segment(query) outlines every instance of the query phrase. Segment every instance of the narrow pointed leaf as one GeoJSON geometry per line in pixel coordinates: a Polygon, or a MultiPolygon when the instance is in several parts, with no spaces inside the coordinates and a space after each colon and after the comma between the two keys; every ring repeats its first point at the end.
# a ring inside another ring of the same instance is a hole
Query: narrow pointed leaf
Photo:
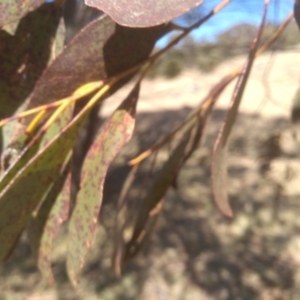
{"type": "Polygon", "coordinates": [[[26,163],[24,167],[19,170],[11,183],[7,185],[0,193],[0,245],[0,263],[4,260],[15,243],[30,217],[33,211],[44,197],[45,193],[51,188],[53,182],[56,178],[68,154],[73,146],[79,131],[82,127],[89,111],[91,107],[87,107],[81,112],[54,138],[32,158],[26,163]]]}
{"type": "Polygon", "coordinates": [[[212,88],[202,102],[198,108],[193,112],[187,123],[187,127],[194,123],[194,129],[192,133],[191,143],[187,149],[184,159],[184,164],[197,148],[200,142],[207,122],[211,112],[213,108],[219,97],[223,91],[233,79],[235,79],[239,72],[235,72],[228,75],[224,77],[214,86],[212,88]]]}
{"type": "Polygon", "coordinates": [[[123,237],[123,233],[127,224],[127,219],[126,215],[127,211],[127,202],[128,198],[127,196],[130,189],[134,181],[136,174],[138,170],[138,165],[132,166],[132,168],[124,182],[120,195],[118,200],[117,215],[115,223],[114,238],[114,249],[112,257],[112,266],[114,271],[116,275],[120,276],[121,274],[122,265],[124,257],[125,242],[123,237]]]}
{"type": "Polygon", "coordinates": [[[184,136],[176,147],[172,152],[169,158],[155,177],[151,185],[142,201],[141,209],[139,211],[137,220],[134,227],[134,231],[131,239],[128,243],[126,247],[126,251],[124,259],[125,261],[129,259],[137,253],[140,248],[140,241],[141,235],[145,228],[150,218],[151,213],[163,199],[175,176],[178,170],[182,165],[183,160],[185,151],[188,144],[192,127],[186,131],[184,136]]]}
{"type": "Polygon", "coordinates": [[[138,253],[146,246],[149,240],[155,229],[155,227],[158,221],[163,208],[163,203],[164,205],[165,198],[162,198],[161,200],[157,202],[156,206],[150,211],[149,212],[147,219],[147,223],[146,223],[144,228],[137,240],[135,244],[133,244],[126,248],[126,252],[121,263],[124,264],[138,253]]]}
{"type": "MultiPolygon", "coordinates": [[[[164,194],[169,186],[173,183],[178,173],[180,168],[196,148],[201,138],[202,132],[210,112],[221,93],[230,82],[236,77],[239,72],[236,72],[224,77],[218,84],[213,87],[197,109],[191,113],[182,126],[175,130],[175,133],[187,138],[187,140],[183,139],[174,151],[157,177],[148,191],[144,199],[142,209],[139,213],[138,221],[136,222],[133,236],[125,249],[126,253],[123,253],[123,240],[121,231],[125,229],[124,222],[124,216],[126,208],[124,206],[120,211],[120,218],[116,233],[115,246],[113,260],[113,266],[116,274],[120,274],[122,264],[136,254],[148,240],[153,230],[162,208],[164,194]],[[197,130],[193,136],[191,132],[197,130]]],[[[174,137],[174,134],[171,134],[168,140],[174,137]]],[[[125,186],[125,192],[129,187],[125,186]]],[[[156,151],[160,148],[156,148],[156,151]]]]}
{"type": "Polygon", "coordinates": [[[158,0],[154,1],[144,0],[112,0],[108,1],[104,0],[85,0],[85,3],[90,6],[97,8],[109,15],[118,23],[125,26],[136,27],[144,27],[153,26],[167,22],[185,13],[195,7],[201,4],[204,0],[158,0]]]}
{"type": "Polygon", "coordinates": [[[63,19],[64,18],[61,18],[59,23],[53,43],[51,51],[51,56],[49,62],[49,64],[53,62],[59,55],[62,51],[64,47],[64,41],[66,32],[65,25],[63,19]]]}
{"type": "MultiPolygon", "coordinates": [[[[51,267],[51,259],[52,243],[62,222],[68,218],[70,182],[70,178],[68,162],[71,159],[68,153],[66,161],[63,165],[61,172],[57,174],[58,178],[53,177],[53,181],[48,186],[44,186],[45,192],[40,201],[41,203],[34,213],[34,217],[30,219],[29,225],[27,229],[33,251],[38,257],[38,265],[47,281],[53,283],[51,267]],[[63,190],[56,201],[56,199],[61,189],[63,190]],[[68,176],[66,183],[65,180],[66,176],[68,176]],[[49,217],[46,222],[47,215],[49,217]]],[[[77,135],[91,107],[87,107],[69,124],[70,120],[72,119],[74,103],[71,103],[62,111],[58,117],[50,126],[45,133],[41,132],[41,141],[38,148],[43,152],[51,142],[61,135],[66,135],[65,131],[70,131],[72,126],[77,130],[77,135]]],[[[80,95],[84,92],[88,92],[95,84],[91,83],[76,90],[73,95],[80,95]]],[[[26,156],[27,152],[32,152],[31,148],[34,146],[34,139],[24,150],[26,156]]],[[[22,155],[19,160],[25,159],[22,155]]],[[[63,155],[59,151],[58,156],[63,155]]],[[[15,177],[11,183],[14,184],[15,177]]],[[[75,136],[72,137],[74,143],[75,136]]],[[[66,139],[70,138],[67,135],[66,139]]]]}
{"type": "Polygon", "coordinates": [[[208,95],[204,98],[199,107],[190,113],[186,120],[171,132],[160,140],[150,148],[143,152],[139,155],[130,161],[129,160],[129,165],[135,165],[139,163],[148,157],[153,153],[157,151],[162,147],[172,140],[176,134],[183,131],[188,128],[194,124],[195,125],[199,118],[199,117],[204,109],[206,115],[209,111],[213,107],[219,96],[226,86],[240,74],[240,70],[237,70],[228,75],[223,78],[209,91],[208,95]]]}
{"type": "Polygon", "coordinates": [[[262,21],[257,34],[252,44],[250,52],[242,73],[239,77],[229,109],[214,146],[212,161],[212,187],[215,201],[219,209],[225,216],[232,217],[233,213],[228,199],[227,190],[227,177],[226,156],[229,136],[236,119],[239,106],[248,80],[255,56],[258,44],[265,22],[268,4],[268,2],[266,2],[262,21]]]}
{"type": "Polygon", "coordinates": [[[53,243],[58,233],[60,226],[68,219],[70,199],[71,179],[69,171],[69,166],[65,166],[54,183],[46,198],[43,202],[36,215],[32,219],[29,225],[31,236],[31,243],[34,247],[34,253],[37,259],[38,266],[45,280],[52,285],[54,282],[51,264],[51,256],[53,243]]]}
{"type": "Polygon", "coordinates": [[[32,214],[32,216],[28,223],[27,228],[27,234],[29,238],[30,245],[33,252],[34,257],[37,258],[40,244],[40,240],[43,233],[46,222],[57,197],[60,192],[66,181],[66,178],[69,172],[70,164],[70,154],[67,157],[67,163],[62,165],[62,167],[57,177],[53,182],[49,189],[45,192],[44,198],[32,214]]]}
{"type": "Polygon", "coordinates": [[[130,140],[133,132],[135,121],[135,111],[138,98],[140,85],[138,83],[129,95],[115,112],[106,121],[101,128],[93,144],[89,150],[84,163],[82,171],[82,175],[81,188],[78,194],[76,205],[72,214],[69,226],[69,238],[68,245],[67,268],[71,282],[76,286],[78,274],[83,266],[86,255],[93,240],[97,224],[98,216],[102,202],[103,191],[103,187],[108,168],[115,157],[126,143],[130,140]]]}

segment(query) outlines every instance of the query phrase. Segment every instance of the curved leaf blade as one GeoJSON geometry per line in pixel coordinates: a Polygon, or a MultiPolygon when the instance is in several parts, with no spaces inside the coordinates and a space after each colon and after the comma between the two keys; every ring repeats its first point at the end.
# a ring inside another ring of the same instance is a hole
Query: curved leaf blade
{"type": "Polygon", "coordinates": [[[228,199],[227,190],[227,173],[226,158],[228,142],[229,137],[237,116],[238,110],[253,64],[258,44],[265,22],[268,5],[268,1],[266,1],[263,17],[259,29],[250,49],[247,62],[246,63],[236,85],[229,109],[226,116],[215,143],[213,151],[211,171],[213,193],[215,202],[221,213],[228,217],[232,217],[233,213],[228,199]]]}
{"type": "Polygon", "coordinates": [[[300,0],[295,0],[294,9],[294,16],[296,21],[299,28],[300,30],[300,0]]]}
{"type": "Polygon", "coordinates": [[[79,192],[77,197],[77,201],[69,223],[67,267],[70,280],[74,286],[77,284],[77,278],[80,271],[83,266],[85,257],[90,247],[94,237],[97,224],[98,216],[102,202],[103,191],[103,187],[107,171],[111,163],[122,148],[130,139],[133,132],[135,121],[135,113],[140,87],[140,83],[138,83],[116,111],[112,115],[102,126],[93,144],[89,150],[84,163],[82,173],[83,178],[81,183],[82,187],[79,192]]]}
{"type": "Polygon", "coordinates": [[[51,286],[54,282],[51,264],[51,256],[53,243],[58,233],[60,227],[68,218],[69,214],[71,179],[69,171],[69,164],[63,168],[63,169],[55,181],[50,191],[38,211],[36,216],[33,217],[29,224],[31,245],[34,247],[34,253],[37,259],[37,263],[42,275],[51,286]]]}
{"type": "Polygon", "coordinates": [[[144,0],[134,0],[136,1],[128,0],[113,0],[109,1],[103,0],[85,0],[85,4],[96,8],[102,10],[118,23],[125,26],[134,27],[146,27],[158,25],[169,21],[185,13],[195,7],[201,4],[204,0],[158,0],[154,1],[144,0]]]}
{"type": "Polygon", "coordinates": [[[4,260],[31,216],[33,211],[48,192],[57,176],[68,154],[73,146],[79,131],[83,125],[90,108],[85,109],[78,115],[57,135],[50,141],[32,158],[17,173],[10,184],[7,185],[0,193],[0,242],[2,246],[0,248],[0,262],[4,260]]]}
{"type": "MultiPolygon", "coordinates": [[[[102,80],[116,75],[136,65],[146,59],[152,51],[156,41],[161,36],[171,30],[171,26],[163,25],[151,28],[127,28],[118,25],[107,16],[103,15],[82,29],[70,42],[61,53],[45,71],[37,83],[28,100],[28,109],[64,98],[70,95],[76,88],[89,82],[102,80]]],[[[118,83],[116,88],[124,84],[128,79],[118,83]]]]}
{"type": "MultiPolygon", "coordinates": [[[[194,123],[188,130],[184,130],[185,133],[183,137],[176,147],[172,152],[170,156],[159,172],[155,177],[152,183],[145,196],[142,200],[142,206],[138,214],[137,220],[135,224],[133,234],[131,240],[127,243],[125,251],[124,260],[125,261],[129,259],[133,256],[140,250],[141,246],[144,242],[144,237],[148,237],[147,230],[145,229],[148,224],[150,224],[150,231],[152,230],[151,221],[152,216],[151,212],[156,210],[157,207],[159,213],[161,209],[158,204],[163,203],[163,199],[166,193],[178,171],[178,170],[182,165],[186,148],[190,139],[191,131],[194,126],[194,123]]],[[[154,216],[154,221],[157,217],[157,212],[154,216]]]]}
{"type": "Polygon", "coordinates": [[[138,169],[139,165],[135,165],[128,174],[123,184],[123,186],[118,199],[117,215],[115,223],[114,234],[114,249],[112,257],[112,267],[116,275],[120,277],[121,273],[122,265],[124,257],[125,241],[123,235],[123,233],[127,225],[128,219],[126,216],[127,210],[127,202],[128,198],[127,196],[130,189],[135,179],[138,169]]]}

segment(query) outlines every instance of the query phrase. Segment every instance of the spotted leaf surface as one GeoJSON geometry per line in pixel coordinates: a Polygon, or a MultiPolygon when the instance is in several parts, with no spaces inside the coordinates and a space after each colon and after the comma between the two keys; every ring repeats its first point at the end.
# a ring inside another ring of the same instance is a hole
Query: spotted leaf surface
{"type": "Polygon", "coordinates": [[[68,154],[73,146],[77,136],[86,118],[89,109],[88,108],[75,117],[61,133],[50,141],[32,158],[26,163],[24,167],[19,170],[13,179],[0,193],[0,242],[3,246],[0,249],[0,262],[4,260],[11,250],[34,210],[41,201],[52,186],[68,154]]]}
{"type": "Polygon", "coordinates": [[[51,264],[51,258],[53,243],[57,235],[61,225],[68,219],[70,200],[71,178],[69,171],[69,164],[66,165],[56,179],[36,215],[32,219],[29,224],[29,231],[31,239],[31,244],[34,248],[35,255],[37,259],[38,266],[45,280],[52,285],[54,282],[51,264]]]}
{"type": "Polygon", "coordinates": [[[261,24],[256,37],[254,39],[248,57],[247,61],[240,76],[234,91],[230,106],[214,146],[212,160],[212,187],[215,201],[219,209],[225,216],[232,217],[233,213],[228,199],[227,188],[227,172],[226,159],[229,137],[237,116],[238,110],[253,64],[257,47],[265,22],[268,4],[268,2],[265,2],[265,8],[261,24]]]}
{"type": "Polygon", "coordinates": [[[69,276],[73,285],[76,285],[78,275],[83,266],[86,255],[94,237],[97,224],[98,216],[102,203],[103,187],[108,168],[113,160],[122,148],[130,139],[133,132],[135,121],[135,111],[139,93],[140,84],[137,84],[132,91],[110,118],[108,118],[101,128],[91,148],[90,148],[83,166],[82,175],[81,188],[77,197],[77,201],[69,225],[69,235],[68,246],[67,267],[69,276]]]}
{"type": "MultiPolygon", "coordinates": [[[[170,30],[170,26],[164,25],[151,28],[127,28],[118,25],[107,16],[101,16],[83,29],[74,37],[61,53],[45,71],[37,83],[28,100],[30,108],[45,104],[61,99],[70,95],[80,86],[89,82],[101,80],[118,74],[136,65],[148,57],[153,49],[157,39],[170,30]]],[[[125,83],[123,81],[118,87],[125,83]]]]}

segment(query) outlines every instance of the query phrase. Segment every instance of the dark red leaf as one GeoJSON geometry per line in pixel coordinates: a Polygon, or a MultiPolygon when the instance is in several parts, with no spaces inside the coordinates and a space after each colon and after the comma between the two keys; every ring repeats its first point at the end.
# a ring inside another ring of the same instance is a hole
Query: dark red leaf
{"type": "Polygon", "coordinates": [[[106,121],[101,128],[93,144],[88,152],[83,166],[82,173],[81,189],[78,194],[76,204],[70,220],[69,227],[67,266],[69,276],[72,283],[76,285],[79,272],[83,266],[86,255],[93,241],[97,225],[98,215],[101,207],[103,194],[103,187],[108,169],[112,161],[122,148],[130,139],[133,132],[135,121],[135,113],[139,92],[140,84],[138,83],[116,111],[106,121]]]}
{"type": "Polygon", "coordinates": [[[101,80],[115,75],[136,65],[148,57],[152,50],[157,39],[170,30],[170,26],[164,25],[151,28],[139,29],[121,27],[114,22],[107,16],[101,16],[78,33],[71,41],[64,50],[42,75],[29,99],[29,108],[52,102],[71,95],[76,88],[88,82],[101,80]]]}
{"type": "MultiPolygon", "coordinates": [[[[0,245],[0,262],[4,260],[17,239],[24,228],[32,213],[40,202],[44,199],[47,192],[53,183],[60,171],[61,167],[74,144],[76,138],[90,110],[90,107],[83,111],[64,128],[64,130],[47,144],[19,170],[12,180],[0,192],[0,245]]],[[[49,133],[51,136],[51,129],[49,133]]]]}
{"type": "Polygon", "coordinates": [[[56,179],[50,191],[47,193],[46,198],[42,203],[37,212],[32,218],[28,225],[28,234],[34,254],[37,260],[38,266],[44,278],[50,284],[54,283],[51,264],[51,258],[53,243],[63,222],[67,221],[69,214],[70,195],[71,185],[71,177],[69,171],[69,165],[66,165],[56,179]]]}
{"type": "Polygon", "coordinates": [[[128,0],[85,0],[85,4],[102,10],[109,15],[118,23],[125,26],[136,27],[145,27],[158,25],[169,21],[187,12],[193,8],[201,4],[204,0],[134,0],[136,1],[128,0]]]}
{"type": "Polygon", "coordinates": [[[136,174],[138,170],[138,165],[132,166],[132,168],[124,182],[118,201],[117,215],[115,224],[114,237],[114,251],[112,257],[112,266],[114,271],[117,276],[121,275],[122,264],[124,257],[125,242],[123,236],[124,231],[127,224],[128,219],[126,215],[127,213],[127,202],[128,198],[127,196],[130,189],[134,181],[136,174]]]}

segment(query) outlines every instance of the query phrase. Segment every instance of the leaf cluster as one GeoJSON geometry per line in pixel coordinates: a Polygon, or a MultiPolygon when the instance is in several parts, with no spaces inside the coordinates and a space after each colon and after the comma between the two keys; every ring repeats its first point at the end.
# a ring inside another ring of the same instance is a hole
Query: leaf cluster
{"type": "MultiPolygon", "coordinates": [[[[54,241],[62,224],[68,222],[68,247],[66,256],[67,274],[75,287],[89,249],[94,239],[103,199],[103,188],[109,167],[121,150],[130,140],[134,131],[137,104],[142,81],[155,62],[193,30],[215,15],[230,2],[224,0],[207,14],[187,28],[179,28],[170,21],[203,1],[197,0],[174,0],[155,2],[142,0],[130,2],[102,1],[85,1],[102,12],[93,15],[91,22],[82,21],[83,29],[71,32],[63,25],[72,26],[70,11],[66,11],[71,0],[49,3],[33,0],[20,1],[14,0],[0,5],[0,25],[2,29],[0,37],[0,54],[3,65],[0,80],[0,122],[4,137],[1,148],[0,211],[0,264],[7,260],[15,248],[22,233],[26,230],[38,266],[44,278],[50,283],[54,282],[51,264],[51,256],[54,241]],[[80,176],[80,189],[71,197],[74,175],[71,171],[74,164],[74,146],[94,108],[104,101],[109,101],[109,97],[131,79],[135,81],[133,89],[96,133],[85,156],[80,176]],[[180,32],[166,47],[152,54],[156,41],[166,34],[175,30],[180,32]],[[16,33],[11,36],[13,25],[16,33]]],[[[229,137],[255,57],[267,49],[278,37],[293,16],[288,18],[274,35],[258,50],[268,5],[266,1],[262,22],[254,38],[245,65],[222,78],[181,124],[147,150],[129,162],[132,169],[124,183],[115,214],[114,250],[111,261],[116,274],[120,274],[123,266],[139,252],[148,241],[163,208],[165,194],[171,188],[177,189],[177,177],[184,164],[199,146],[211,112],[220,95],[229,83],[237,79],[235,91],[232,97],[232,104],[216,141],[212,159],[212,185],[216,202],[222,213],[231,217],[232,211],[226,194],[226,151],[229,137]],[[145,187],[141,193],[138,206],[133,213],[127,197],[139,169],[145,162],[149,167],[145,187]],[[161,165],[155,167],[155,158],[163,148],[169,148],[168,155],[161,165]]],[[[170,65],[169,76],[173,76],[178,67],[170,65]]],[[[75,9],[73,17],[75,21],[78,13],[75,9]]],[[[90,8],[85,11],[90,15],[90,8]]]]}

